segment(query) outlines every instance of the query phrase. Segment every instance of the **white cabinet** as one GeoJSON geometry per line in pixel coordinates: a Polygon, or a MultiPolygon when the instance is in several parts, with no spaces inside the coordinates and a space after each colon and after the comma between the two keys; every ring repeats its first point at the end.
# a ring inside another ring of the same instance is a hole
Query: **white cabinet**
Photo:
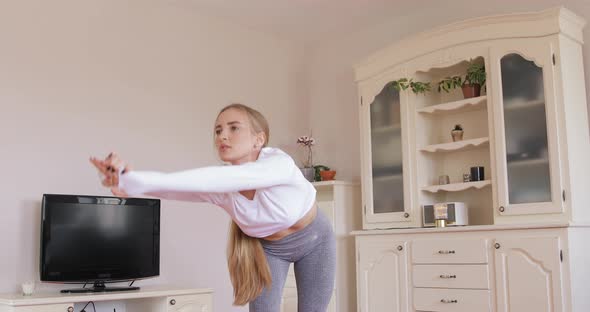
{"type": "Polygon", "coordinates": [[[40,305],[34,306],[12,307],[4,307],[0,306],[0,311],[3,312],[73,312],[74,303],[69,304],[56,304],[40,305]]]}
{"type": "MultiPolygon", "coordinates": [[[[323,213],[332,221],[336,242],[336,276],[334,290],[327,312],[348,312],[354,311],[356,306],[355,283],[354,237],[350,236],[351,231],[361,229],[360,184],[342,181],[313,182],[317,192],[316,197],[319,210],[323,213]]],[[[291,264],[285,284],[281,304],[280,312],[297,312],[297,291],[294,270],[291,264]]]]}
{"type": "Polygon", "coordinates": [[[194,295],[183,295],[181,296],[171,296],[167,298],[168,305],[167,312],[212,312],[212,296],[194,295]]]}
{"type": "Polygon", "coordinates": [[[364,215],[363,229],[415,227],[422,226],[422,206],[442,202],[464,202],[469,208],[469,224],[476,225],[571,222],[587,222],[590,218],[590,210],[585,208],[590,199],[590,192],[584,189],[590,172],[590,141],[582,56],[582,31],[585,21],[561,7],[540,12],[481,18],[444,27],[398,42],[372,55],[354,68],[360,97],[361,169],[364,215]],[[448,77],[459,76],[463,78],[471,65],[484,66],[485,86],[479,96],[465,98],[459,87],[446,92],[437,90],[439,83],[448,77]],[[411,88],[400,90],[393,87],[404,79],[429,84],[431,90],[417,95],[411,88]],[[469,175],[471,167],[484,167],[484,177],[480,180],[464,181],[464,174],[469,175]],[[464,133],[462,140],[452,139],[451,130],[460,125],[464,133]],[[441,185],[447,176],[450,183],[441,185]]]}
{"type": "Polygon", "coordinates": [[[575,246],[590,235],[590,227],[571,228],[565,225],[552,227],[537,225],[524,228],[520,226],[505,226],[500,229],[496,226],[453,228],[455,229],[403,229],[360,231],[355,232],[359,259],[357,265],[357,293],[360,311],[486,311],[491,312],[526,311],[583,312],[590,311],[590,300],[586,299],[587,286],[590,282],[590,274],[587,267],[590,262],[590,252],[575,246]]]}
{"type": "Polygon", "coordinates": [[[497,304],[499,312],[518,311],[552,311],[556,312],[567,311],[563,305],[564,293],[562,285],[563,281],[561,263],[562,253],[559,236],[539,237],[497,239],[494,244],[495,252],[497,292],[497,304]]]}
{"type": "Polygon", "coordinates": [[[400,303],[407,302],[413,311],[590,311],[590,299],[585,299],[590,277],[590,254],[586,247],[590,224],[588,178],[590,174],[590,138],[582,49],[585,20],[562,7],[537,12],[485,17],[456,23],[404,39],[373,54],[354,68],[360,98],[361,168],[364,214],[362,231],[355,232],[360,259],[357,266],[359,307],[363,311],[398,311],[400,303]],[[469,225],[438,229],[422,229],[422,206],[446,202],[464,202],[469,215],[469,225]],[[438,83],[454,76],[465,77],[469,69],[484,66],[486,83],[479,96],[464,96],[459,85],[448,92],[437,92],[438,83]],[[400,284],[395,271],[402,258],[388,242],[406,242],[411,258],[407,265],[410,276],[400,284]],[[401,91],[391,87],[405,78],[430,85],[430,91],[418,94],[410,88],[401,91]],[[483,167],[484,177],[475,181],[463,180],[474,166],[483,167]],[[463,129],[463,138],[451,135],[454,128],[463,129]]]}
{"type": "Polygon", "coordinates": [[[387,237],[375,236],[373,237],[357,237],[357,252],[358,256],[357,269],[357,286],[358,308],[358,312],[378,312],[382,311],[395,312],[404,312],[409,311],[408,306],[408,293],[407,244],[404,240],[399,240],[387,237]]]}
{"type": "MultiPolygon", "coordinates": [[[[297,292],[296,287],[292,286],[289,286],[285,285],[281,302],[280,312],[296,312],[297,310],[297,292]]],[[[289,276],[289,278],[290,278],[294,280],[294,275],[291,275],[292,271],[291,269],[289,276]]]]}
{"type": "Polygon", "coordinates": [[[126,312],[212,312],[212,289],[184,289],[161,287],[143,287],[138,291],[132,291],[97,293],[75,295],[58,293],[37,293],[31,296],[23,296],[19,294],[8,294],[0,295],[0,312],[71,312],[78,311],[84,305],[90,301],[96,302],[107,301],[120,301],[124,304],[126,312]]]}

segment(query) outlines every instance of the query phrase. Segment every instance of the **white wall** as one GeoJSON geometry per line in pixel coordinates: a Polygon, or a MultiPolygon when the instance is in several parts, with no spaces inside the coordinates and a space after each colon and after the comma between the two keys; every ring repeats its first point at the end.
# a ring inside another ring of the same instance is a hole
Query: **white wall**
{"type": "MultiPolygon", "coordinates": [[[[38,251],[40,199],[43,193],[108,194],[99,184],[97,174],[88,161],[90,155],[104,156],[111,150],[117,151],[137,168],[168,171],[218,163],[213,147],[213,123],[219,108],[236,100],[254,106],[266,115],[271,124],[271,144],[293,152],[295,138],[308,130],[308,112],[305,103],[305,82],[301,71],[303,58],[302,45],[253,32],[228,23],[197,15],[195,11],[173,6],[166,1],[138,0],[122,1],[112,0],[90,1],[68,0],[19,0],[1,2],[0,7],[0,182],[0,293],[18,291],[17,284],[26,279],[38,279],[38,251]]],[[[226,267],[225,252],[228,218],[221,209],[206,205],[162,202],[161,278],[136,282],[139,286],[157,283],[169,283],[215,289],[214,303],[216,311],[246,311],[246,308],[231,308],[232,292],[226,267]]],[[[112,311],[111,304],[103,304],[98,310],[112,311]]],[[[44,284],[43,289],[59,289],[64,287],[44,284]]]]}
{"type": "MultiPolygon", "coordinates": [[[[413,9],[405,7],[403,11],[393,11],[389,21],[344,36],[318,42],[309,47],[309,89],[311,126],[317,142],[315,159],[337,169],[338,179],[360,179],[360,148],[357,87],[354,81],[353,65],[358,63],[372,53],[410,35],[454,22],[481,16],[540,10],[562,5],[580,15],[590,22],[590,0],[500,0],[490,1],[458,0],[446,1],[423,1],[421,5],[416,5],[413,9]]],[[[587,26],[584,35],[586,45],[584,53],[587,93],[590,101],[590,50],[590,26],[587,26]]]]}

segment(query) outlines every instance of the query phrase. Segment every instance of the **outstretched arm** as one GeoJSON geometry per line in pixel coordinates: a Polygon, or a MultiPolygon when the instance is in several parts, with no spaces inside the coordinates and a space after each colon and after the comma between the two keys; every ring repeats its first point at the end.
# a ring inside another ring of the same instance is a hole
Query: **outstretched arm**
{"type": "Polygon", "coordinates": [[[286,155],[275,155],[268,158],[240,165],[226,166],[213,166],[172,173],[166,173],[142,171],[131,171],[120,175],[118,187],[130,195],[158,192],[212,193],[222,193],[263,188],[288,183],[293,177],[293,171],[296,167],[292,159],[286,155]]]}
{"type": "Polygon", "coordinates": [[[127,190],[119,186],[120,184],[120,176],[124,173],[128,173],[132,171],[131,167],[124,162],[114,153],[110,153],[104,160],[93,157],[90,158],[90,162],[96,167],[99,172],[103,186],[109,187],[113,195],[120,197],[125,197],[143,195],[165,199],[196,202],[208,202],[219,205],[224,205],[226,202],[226,198],[225,194],[217,193],[192,192],[174,191],[160,191],[144,192],[129,194],[127,190]]]}
{"type": "Polygon", "coordinates": [[[172,173],[166,173],[143,171],[131,171],[115,154],[111,154],[104,160],[99,160],[91,157],[91,161],[104,176],[103,185],[110,187],[115,195],[121,195],[136,196],[141,194],[173,199],[187,200],[187,198],[198,198],[198,194],[222,193],[263,188],[288,183],[293,179],[293,173],[297,168],[292,159],[287,154],[276,154],[256,161],[234,166],[213,166],[172,173]]]}

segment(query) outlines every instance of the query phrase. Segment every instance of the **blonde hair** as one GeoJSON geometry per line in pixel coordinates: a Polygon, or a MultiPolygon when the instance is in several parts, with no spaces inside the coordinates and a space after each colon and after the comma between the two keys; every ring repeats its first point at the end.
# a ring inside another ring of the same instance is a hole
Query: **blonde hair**
{"type": "Polygon", "coordinates": [[[253,134],[257,134],[261,132],[265,133],[265,141],[262,147],[267,146],[269,140],[270,134],[269,126],[267,121],[265,117],[258,111],[244,104],[235,103],[227,106],[221,109],[217,117],[227,110],[232,109],[236,109],[245,112],[249,120],[252,130],[253,134]]]}
{"type": "MultiPolygon", "coordinates": [[[[227,252],[228,267],[234,291],[234,305],[244,305],[258,297],[266,287],[270,287],[272,280],[270,271],[263,248],[259,239],[251,237],[245,234],[233,220],[230,229],[227,252]]],[[[218,116],[225,111],[229,109],[237,109],[246,113],[252,127],[253,134],[258,134],[263,131],[265,135],[265,141],[263,146],[267,145],[269,137],[269,129],[268,122],[260,112],[245,105],[236,103],[226,106],[219,112],[218,116]]]]}

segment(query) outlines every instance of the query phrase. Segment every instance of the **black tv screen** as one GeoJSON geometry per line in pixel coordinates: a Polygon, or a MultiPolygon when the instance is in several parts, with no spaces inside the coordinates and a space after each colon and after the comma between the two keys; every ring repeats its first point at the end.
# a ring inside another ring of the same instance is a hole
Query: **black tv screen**
{"type": "Polygon", "coordinates": [[[160,212],[160,199],[125,198],[98,196],[44,194],[42,204],[40,271],[42,281],[73,283],[83,283],[93,281],[120,281],[159,276],[160,212]]]}

